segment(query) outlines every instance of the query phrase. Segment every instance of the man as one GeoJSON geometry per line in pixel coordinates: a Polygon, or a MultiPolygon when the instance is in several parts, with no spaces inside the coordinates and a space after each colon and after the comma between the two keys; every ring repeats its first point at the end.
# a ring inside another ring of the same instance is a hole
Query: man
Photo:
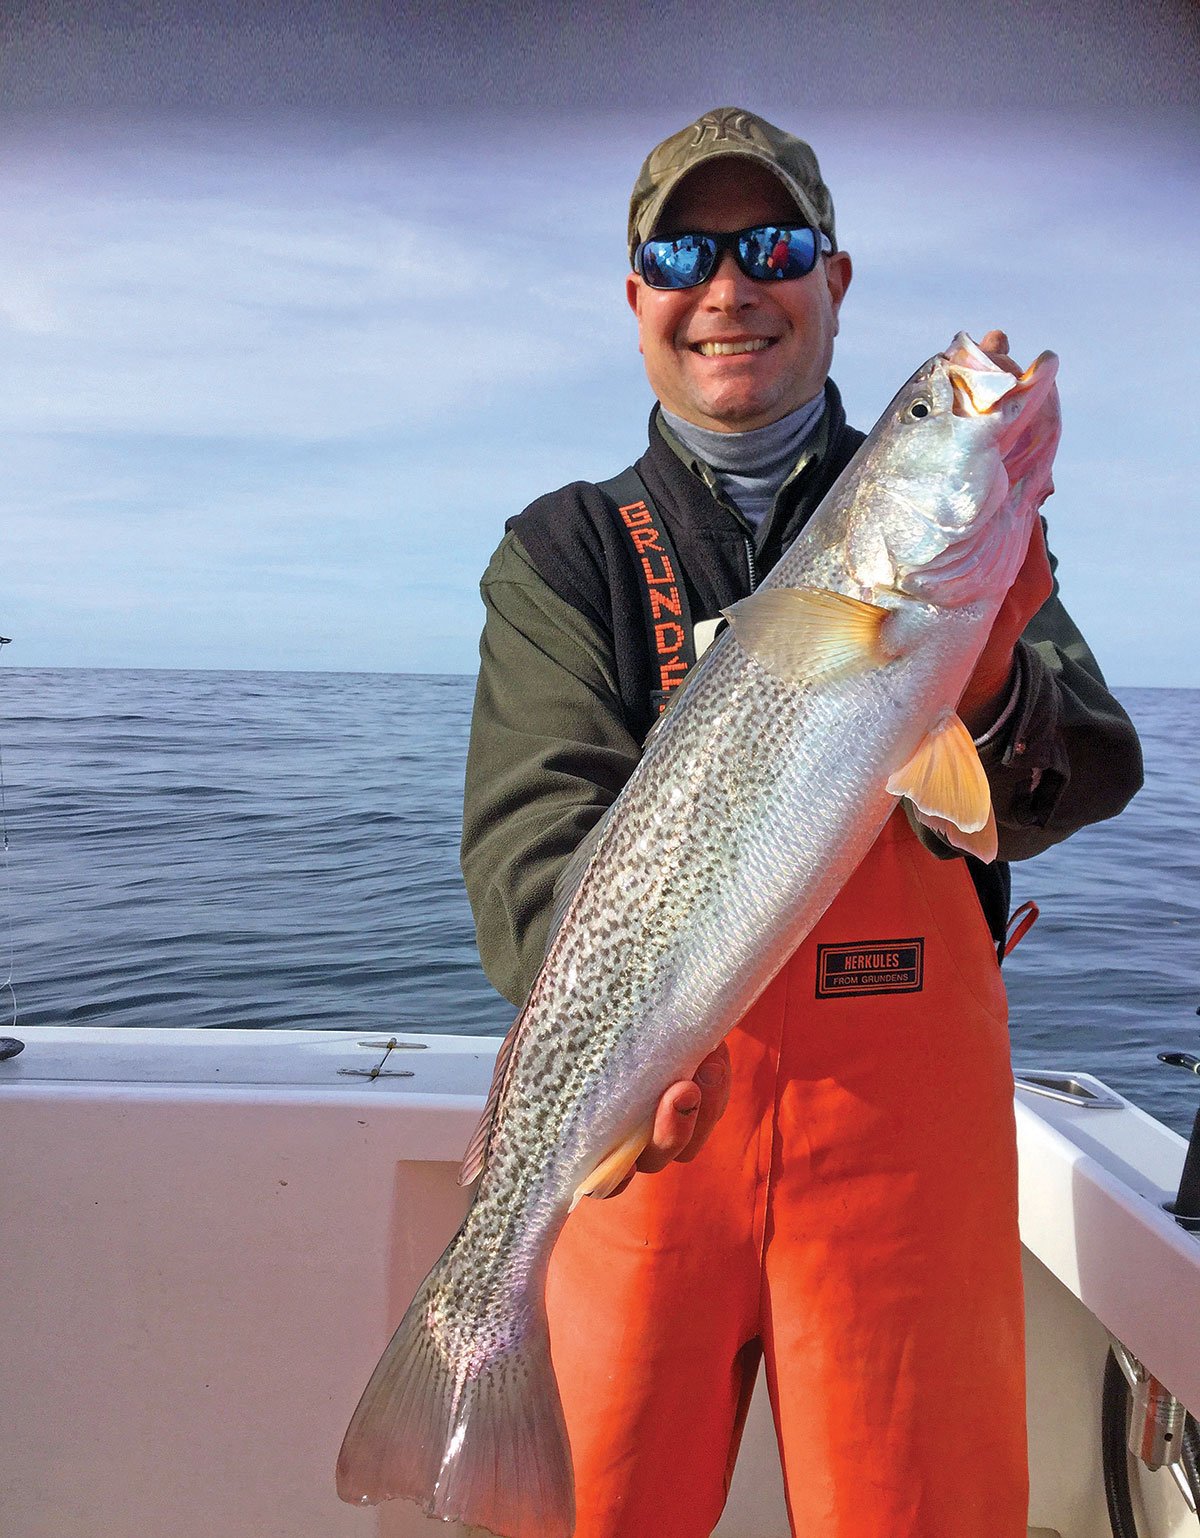
{"type": "MultiPolygon", "coordinates": [[[[965,859],[899,811],[821,923],[697,1077],[666,1092],[639,1176],[614,1200],[580,1205],[556,1248],[548,1289],[553,1349],[575,1461],[580,1538],[703,1538],[718,1520],[758,1360],[765,1357],[794,1531],[822,1538],[1022,1538],[1025,1531],[1024,1399],[1011,1076],[996,949],[1007,922],[1007,869],[965,859]],[[906,943],[904,987],[886,995],[854,988],[823,997],[815,964],[822,944],[890,955],[906,943]]],[[[642,739],[686,660],[658,655],[637,558],[616,513],[639,489],[667,538],[696,636],[771,569],[860,444],[828,373],[852,263],[837,242],[832,201],[809,146],[743,110],[717,109],[662,143],[645,160],[630,202],[628,295],[656,405],[638,477],[605,489],[579,482],[538,501],[512,522],[482,582],[487,613],[467,775],[462,859],[486,971],[503,994],[520,1005],[540,964],[557,876],[636,766],[642,739]]],[[[959,706],[988,772],[1003,859],[1025,858],[1122,807],[1141,782],[1137,738],[1060,603],[1040,527],[959,706]]],[[[983,345],[1010,367],[1003,333],[990,332],[983,345]]]]}

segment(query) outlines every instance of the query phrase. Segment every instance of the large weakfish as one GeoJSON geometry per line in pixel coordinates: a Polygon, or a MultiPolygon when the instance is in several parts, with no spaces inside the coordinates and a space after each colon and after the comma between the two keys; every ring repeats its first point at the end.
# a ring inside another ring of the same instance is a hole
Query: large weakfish
{"type": "Polygon", "coordinates": [[[646,1145],[659,1096],[724,1038],[836,897],[903,796],[943,837],[989,861],[997,841],[986,778],[970,737],[954,710],[1026,550],[1037,509],[1048,493],[1058,425],[1054,354],[1045,353],[1019,378],[997,366],[962,333],[905,384],[803,531],[758,591],[728,610],[729,623],[649,737],[639,766],[567,873],[543,968],[502,1050],[484,1119],[464,1163],[463,1178],[483,1177],[464,1223],[418,1292],[369,1382],[346,1435],[337,1467],[338,1493],[352,1503],[407,1496],[433,1515],[515,1538],[567,1538],[574,1525],[573,1469],[551,1361],[543,1293],[549,1256],[568,1213],[581,1196],[611,1193],[646,1145]]]}

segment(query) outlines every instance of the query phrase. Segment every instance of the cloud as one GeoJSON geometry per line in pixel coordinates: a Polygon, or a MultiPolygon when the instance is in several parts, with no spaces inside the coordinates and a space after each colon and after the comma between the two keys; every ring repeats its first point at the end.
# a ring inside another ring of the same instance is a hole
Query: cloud
{"type": "MultiPolygon", "coordinates": [[[[24,661],[472,670],[478,621],[477,579],[508,517],[550,486],[613,473],[640,451],[649,399],[624,298],[624,199],[651,130],[633,117],[581,120],[543,136],[481,135],[472,119],[405,129],[330,119],[252,124],[169,121],[24,126],[0,168],[0,430],[5,436],[6,632],[25,637],[24,661]]],[[[960,327],[1007,326],[1021,358],[1049,345],[1060,353],[1066,427],[1051,515],[1072,603],[1118,682],[1181,681],[1195,673],[1183,628],[1190,571],[1179,526],[1198,473],[1186,364],[1200,342],[1190,297],[1198,239],[1195,158],[1148,120],[940,118],[930,114],[808,117],[856,264],[834,368],[853,419],[868,425],[912,367],[960,327]],[[1150,617],[1143,641],[1118,617],[1130,606],[1150,617]]]]}
{"type": "Polygon", "coordinates": [[[384,161],[340,187],[327,164],[311,165],[285,147],[271,146],[262,165],[252,150],[237,163],[230,144],[207,148],[147,147],[139,168],[114,191],[93,192],[86,155],[66,187],[27,174],[0,183],[0,208],[10,233],[0,265],[5,347],[0,368],[0,426],[19,431],[124,431],[224,437],[339,438],[423,426],[465,402],[482,411],[497,394],[570,371],[574,357],[550,311],[507,275],[521,270],[515,230],[474,224],[451,199],[419,218],[378,205],[385,200],[404,204],[406,176],[384,161]],[[205,187],[208,158],[233,160],[231,185],[216,194],[205,187]]]}

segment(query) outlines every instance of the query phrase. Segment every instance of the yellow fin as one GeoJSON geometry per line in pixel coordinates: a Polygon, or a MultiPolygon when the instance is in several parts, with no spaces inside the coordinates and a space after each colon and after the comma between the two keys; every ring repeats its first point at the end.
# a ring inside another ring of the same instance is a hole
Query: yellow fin
{"type": "Polygon", "coordinates": [[[998,838],[994,812],[989,805],[988,820],[983,829],[975,832],[965,832],[948,820],[931,816],[914,809],[917,820],[943,836],[948,842],[986,863],[991,863],[996,859],[998,851],[998,838]]]}
{"type": "Polygon", "coordinates": [[[788,683],[827,679],[873,668],[889,661],[895,655],[883,644],[880,632],[891,611],[844,594],[822,589],[778,589],[761,590],[723,610],[741,647],[768,672],[788,683]]]}
{"type": "Polygon", "coordinates": [[[609,1196],[633,1170],[639,1157],[650,1140],[654,1124],[651,1120],[611,1151],[596,1168],[576,1189],[571,1204],[571,1210],[585,1196],[601,1198],[609,1196]]]}
{"type": "Polygon", "coordinates": [[[994,818],[986,775],[968,730],[954,712],[947,712],[936,722],[907,763],[888,778],[886,789],[894,795],[908,797],[923,822],[943,833],[954,844],[988,860],[995,859],[996,839],[994,818]],[[963,842],[964,836],[972,839],[971,845],[963,842]]]}

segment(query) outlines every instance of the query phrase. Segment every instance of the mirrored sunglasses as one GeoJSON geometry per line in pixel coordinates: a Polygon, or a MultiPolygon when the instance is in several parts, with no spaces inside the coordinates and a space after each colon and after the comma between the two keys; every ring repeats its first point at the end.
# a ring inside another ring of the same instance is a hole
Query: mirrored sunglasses
{"type": "Polygon", "coordinates": [[[713,274],[724,250],[731,250],[742,273],[757,281],[787,280],[803,277],[813,270],[818,256],[834,249],[826,236],[808,226],[767,224],[728,233],[691,233],[644,241],[635,249],[633,268],[651,288],[663,289],[685,289],[704,283],[713,274]]]}

